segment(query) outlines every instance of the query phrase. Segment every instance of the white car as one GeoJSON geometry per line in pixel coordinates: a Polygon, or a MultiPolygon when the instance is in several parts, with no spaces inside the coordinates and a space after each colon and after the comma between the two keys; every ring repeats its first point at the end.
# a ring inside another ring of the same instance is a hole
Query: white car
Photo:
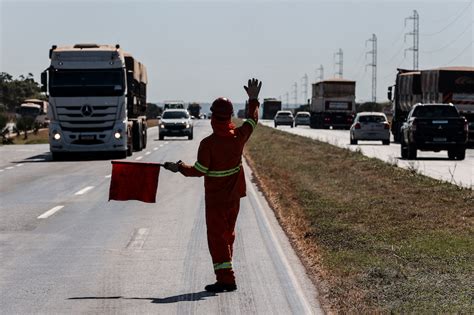
{"type": "Polygon", "coordinates": [[[293,128],[294,122],[294,118],[292,112],[287,110],[281,110],[277,112],[274,118],[274,125],[275,129],[278,125],[287,125],[292,127],[290,128],[293,128]]]}
{"type": "Polygon", "coordinates": [[[376,112],[359,112],[356,116],[352,125],[350,128],[350,144],[357,144],[359,140],[370,140],[381,141],[385,145],[390,145],[390,125],[384,113],[376,112]]]}
{"type": "Polygon", "coordinates": [[[296,114],[294,121],[294,126],[296,127],[299,125],[305,125],[309,126],[310,124],[310,118],[311,116],[309,112],[305,111],[301,111],[296,114]]]}
{"type": "Polygon", "coordinates": [[[192,119],[187,110],[183,109],[166,109],[160,118],[159,129],[159,139],[163,140],[165,136],[187,136],[189,140],[193,140],[193,124],[192,119]]]}

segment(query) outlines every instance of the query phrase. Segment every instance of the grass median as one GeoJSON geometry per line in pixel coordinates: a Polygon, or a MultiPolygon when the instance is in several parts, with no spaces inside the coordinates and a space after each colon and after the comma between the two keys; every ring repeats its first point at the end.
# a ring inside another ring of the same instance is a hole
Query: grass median
{"type": "Polygon", "coordinates": [[[245,155],[255,173],[259,185],[266,195],[278,218],[319,289],[326,310],[338,312],[449,312],[474,313],[474,288],[474,195],[472,190],[464,189],[423,176],[412,170],[401,169],[378,160],[324,143],[259,125],[246,147],[245,155]]]}

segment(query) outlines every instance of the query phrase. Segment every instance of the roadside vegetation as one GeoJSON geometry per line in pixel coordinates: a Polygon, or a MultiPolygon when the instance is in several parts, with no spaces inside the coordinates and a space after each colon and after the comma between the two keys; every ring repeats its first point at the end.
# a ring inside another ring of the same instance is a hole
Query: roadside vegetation
{"type": "Polygon", "coordinates": [[[460,188],[362,155],[324,143],[259,125],[246,147],[245,155],[256,175],[256,179],[270,203],[319,290],[326,310],[331,312],[474,313],[474,228],[474,194],[472,190],[460,188]]]}

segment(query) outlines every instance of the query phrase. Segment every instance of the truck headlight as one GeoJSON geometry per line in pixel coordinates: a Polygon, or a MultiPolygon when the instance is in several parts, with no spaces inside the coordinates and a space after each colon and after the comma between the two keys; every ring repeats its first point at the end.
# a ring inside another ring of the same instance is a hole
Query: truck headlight
{"type": "Polygon", "coordinates": [[[117,130],[114,134],[114,136],[116,139],[120,139],[122,137],[121,133],[122,131],[121,130],[117,130]]]}
{"type": "Polygon", "coordinates": [[[55,131],[53,131],[53,138],[57,141],[59,141],[61,138],[61,136],[59,132],[55,131]]]}

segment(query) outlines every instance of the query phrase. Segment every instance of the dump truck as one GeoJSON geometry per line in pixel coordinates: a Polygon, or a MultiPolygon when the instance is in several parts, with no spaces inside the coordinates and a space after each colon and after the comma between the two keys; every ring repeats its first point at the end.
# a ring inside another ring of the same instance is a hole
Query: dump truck
{"type": "Polygon", "coordinates": [[[48,102],[44,100],[36,99],[25,99],[20,105],[17,109],[18,117],[30,117],[34,119],[35,123],[40,127],[48,127],[50,119],[48,115],[48,102]]]}
{"type": "Polygon", "coordinates": [[[201,118],[200,117],[200,113],[201,107],[199,103],[193,102],[195,103],[189,103],[187,109],[190,115],[197,119],[201,118]]]}
{"type": "Polygon", "coordinates": [[[282,102],[279,100],[275,98],[265,98],[262,106],[263,108],[262,119],[273,119],[278,111],[282,109],[282,102]]]}
{"type": "Polygon", "coordinates": [[[312,99],[309,107],[311,115],[310,122],[310,128],[323,128],[327,129],[331,127],[334,128],[349,129],[353,121],[355,114],[355,91],[356,83],[355,81],[337,78],[325,80],[312,84],[312,99]]]}
{"type": "Polygon", "coordinates": [[[397,69],[395,85],[388,88],[388,98],[392,101],[394,114],[392,124],[392,131],[395,141],[399,142],[400,138],[400,128],[406,120],[407,116],[413,105],[420,102],[426,104],[434,103],[453,104],[457,109],[461,116],[465,117],[468,122],[469,134],[469,143],[474,144],[474,67],[441,67],[443,68],[428,69],[417,71],[402,69],[397,69]]]}
{"type": "Polygon", "coordinates": [[[42,90],[48,93],[51,115],[51,121],[49,127],[49,137],[50,149],[53,159],[61,159],[65,155],[83,152],[88,153],[94,152],[99,153],[111,152],[122,158],[132,155],[132,151],[140,151],[147,146],[146,100],[147,74],[146,67],[131,55],[122,50],[119,45],[77,44],[72,46],[64,46],[60,47],[53,45],[49,52],[50,66],[41,74],[42,90]]]}

